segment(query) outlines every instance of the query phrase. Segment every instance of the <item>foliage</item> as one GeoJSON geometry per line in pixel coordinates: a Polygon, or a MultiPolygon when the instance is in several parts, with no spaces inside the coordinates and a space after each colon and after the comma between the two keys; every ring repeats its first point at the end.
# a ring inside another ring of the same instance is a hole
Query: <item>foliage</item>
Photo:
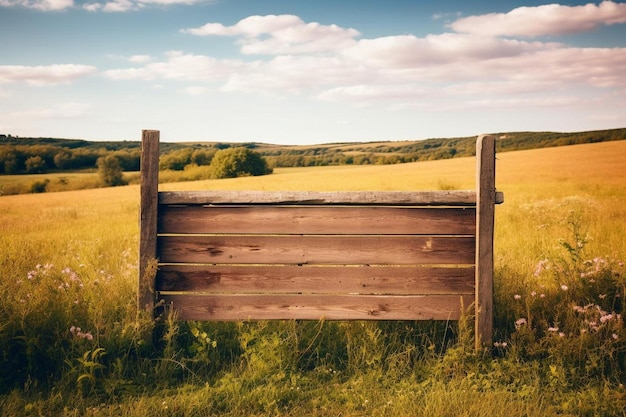
{"type": "Polygon", "coordinates": [[[237,147],[217,151],[211,162],[211,167],[214,178],[232,178],[244,176],[257,176],[269,174],[273,172],[265,160],[259,153],[244,147],[237,147]]]}
{"type": "Polygon", "coordinates": [[[126,183],[123,177],[123,171],[119,159],[114,155],[108,155],[98,159],[97,162],[98,170],[100,177],[102,181],[105,186],[116,186],[125,185],[126,183]]]}

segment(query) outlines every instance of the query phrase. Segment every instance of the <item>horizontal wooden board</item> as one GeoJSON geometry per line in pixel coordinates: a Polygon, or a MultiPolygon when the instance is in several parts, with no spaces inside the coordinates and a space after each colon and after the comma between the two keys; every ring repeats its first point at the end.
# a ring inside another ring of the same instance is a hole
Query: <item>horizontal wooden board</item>
{"type": "Polygon", "coordinates": [[[289,266],[229,265],[225,266],[205,265],[161,265],[157,274],[155,286],[156,291],[177,291],[223,293],[310,293],[361,294],[474,294],[474,267],[442,268],[406,266],[400,267],[354,267],[332,266],[327,267],[289,266]]]}
{"type": "Polygon", "coordinates": [[[158,236],[158,257],[162,263],[267,264],[338,264],[342,265],[365,264],[397,265],[434,264],[473,264],[475,260],[475,237],[389,236],[300,236],[296,235],[280,236],[238,235],[180,235],[180,236],[158,236]]]}
{"type": "Polygon", "coordinates": [[[476,204],[476,192],[472,190],[450,190],[448,191],[417,191],[413,192],[393,191],[361,191],[325,192],[303,191],[276,191],[272,192],[258,191],[195,191],[173,192],[159,192],[159,204],[244,204],[323,205],[430,205],[471,206],[476,204]]]}
{"type": "Polygon", "coordinates": [[[467,309],[473,302],[473,296],[443,295],[421,296],[413,296],[339,295],[193,295],[165,294],[158,298],[172,307],[176,313],[177,318],[183,320],[204,320],[225,321],[290,319],[313,320],[325,319],[330,320],[459,320],[462,306],[467,309]]]}
{"type": "Polygon", "coordinates": [[[261,234],[443,234],[453,235],[474,234],[476,221],[474,208],[417,208],[395,207],[312,206],[308,207],[280,206],[209,206],[203,205],[173,206],[161,205],[159,209],[159,233],[232,233],[261,234]]]}

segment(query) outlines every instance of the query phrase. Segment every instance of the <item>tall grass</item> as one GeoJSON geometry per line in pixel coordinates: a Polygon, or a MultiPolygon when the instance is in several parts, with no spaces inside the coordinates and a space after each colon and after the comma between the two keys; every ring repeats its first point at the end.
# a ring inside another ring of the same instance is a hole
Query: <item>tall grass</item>
{"type": "MultiPolygon", "coordinates": [[[[498,154],[497,187],[505,192],[505,203],[496,210],[496,254],[495,345],[492,352],[474,352],[471,315],[458,322],[300,322],[294,321],[223,323],[179,322],[168,316],[153,335],[151,319],[136,309],[138,214],[139,191],[137,185],[83,191],[0,197],[0,409],[2,415],[195,416],[215,415],[414,416],[447,416],[626,415],[626,332],[622,318],[626,268],[623,263],[626,258],[626,141],[498,154]]],[[[301,189],[324,190],[473,188],[474,158],[389,166],[277,169],[272,176],[164,184],[162,189],[301,189]]]]}

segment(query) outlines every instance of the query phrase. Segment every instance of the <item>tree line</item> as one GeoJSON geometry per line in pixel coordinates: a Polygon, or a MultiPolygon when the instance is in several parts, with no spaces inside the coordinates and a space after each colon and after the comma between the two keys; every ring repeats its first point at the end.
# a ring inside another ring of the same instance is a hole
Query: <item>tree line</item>
{"type": "MultiPolygon", "coordinates": [[[[165,143],[161,143],[160,169],[165,170],[181,171],[194,166],[210,166],[214,158],[222,151],[229,151],[217,161],[229,167],[213,167],[211,176],[217,179],[221,176],[262,175],[277,167],[293,167],[341,165],[389,164],[451,158],[475,155],[475,136],[454,138],[437,138],[415,141],[330,144],[315,146],[264,146],[254,143],[165,143]]],[[[20,174],[43,173],[53,171],[72,171],[98,168],[98,160],[105,157],[116,159],[121,171],[137,171],[140,167],[140,141],[108,142],[93,142],[81,140],[42,138],[21,138],[0,134],[0,174],[20,174]]],[[[618,129],[568,133],[548,132],[526,132],[496,133],[497,140],[496,145],[499,152],[626,139],[626,128],[618,129]]]]}

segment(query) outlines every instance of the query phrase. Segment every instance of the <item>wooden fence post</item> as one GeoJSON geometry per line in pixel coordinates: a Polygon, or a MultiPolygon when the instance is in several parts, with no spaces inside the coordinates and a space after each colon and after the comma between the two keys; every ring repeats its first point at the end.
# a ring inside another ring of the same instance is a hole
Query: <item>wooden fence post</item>
{"type": "Polygon", "coordinates": [[[141,172],[140,199],[140,243],[138,301],[139,310],[153,311],[155,298],[154,289],[155,260],[157,253],[156,239],[157,221],[158,189],[159,159],[159,146],[160,132],[156,130],[142,130],[141,172]]]}
{"type": "Polygon", "coordinates": [[[475,323],[476,345],[477,349],[490,346],[492,342],[493,332],[493,292],[494,258],[493,251],[494,229],[494,219],[496,198],[495,175],[495,138],[491,136],[481,136],[477,139],[476,150],[477,163],[476,186],[477,209],[476,240],[476,278],[475,323]]]}

